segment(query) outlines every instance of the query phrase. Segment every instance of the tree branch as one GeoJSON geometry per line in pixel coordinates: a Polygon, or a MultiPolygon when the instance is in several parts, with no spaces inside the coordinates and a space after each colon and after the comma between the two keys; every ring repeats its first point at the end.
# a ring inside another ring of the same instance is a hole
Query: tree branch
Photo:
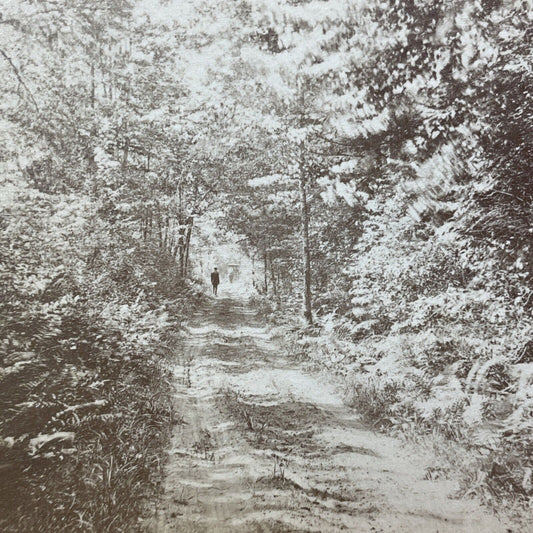
{"type": "Polygon", "coordinates": [[[22,78],[20,74],[18,69],[11,59],[4,50],[0,49],[0,54],[4,57],[11,67],[15,74],[20,84],[24,87],[37,111],[39,111],[39,107],[32,93],[22,78]]]}

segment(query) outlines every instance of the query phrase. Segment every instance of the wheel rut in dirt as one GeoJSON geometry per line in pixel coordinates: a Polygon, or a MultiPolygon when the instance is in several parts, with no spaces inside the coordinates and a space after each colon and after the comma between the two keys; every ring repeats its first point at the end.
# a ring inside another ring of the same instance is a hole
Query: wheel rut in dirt
{"type": "Polygon", "coordinates": [[[186,346],[175,367],[177,408],[183,416],[183,423],[176,427],[166,471],[164,495],[156,515],[147,526],[151,532],[209,533],[366,532],[413,532],[486,533],[507,531],[495,518],[486,514],[476,502],[450,499],[455,487],[451,481],[424,479],[431,457],[392,438],[372,432],[361,424],[355,413],[345,406],[336,387],[325,374],[315,372],[287,357],[282,345],[256,315],[252,307],[237,299],[219,297],[191,320],[186,346]]]}

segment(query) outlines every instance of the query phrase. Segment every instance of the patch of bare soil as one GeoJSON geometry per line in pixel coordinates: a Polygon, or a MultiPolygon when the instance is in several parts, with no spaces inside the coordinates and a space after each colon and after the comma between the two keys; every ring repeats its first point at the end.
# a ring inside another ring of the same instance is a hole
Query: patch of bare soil
{"type": "Polygon", "coordinates": [[[184,422],[177,426],[166,470],[165,493],[154,516],[144,524],[150,533],[287,533],[388,532],[491,533],[512,531],[509,526],[483,510],[477,501],[452,499],[457,487],[453,480],[429,479],[427,473],[433,458],[421,450],[370,430],[358,420],[357,414],[344,405],[336,388],[325,375],[306,369],[302,363],[289,360],[251,309],[237,299],[215,299],[211,307],[192,321],[186,350],[176,363],[177,405],[184,422]]]}

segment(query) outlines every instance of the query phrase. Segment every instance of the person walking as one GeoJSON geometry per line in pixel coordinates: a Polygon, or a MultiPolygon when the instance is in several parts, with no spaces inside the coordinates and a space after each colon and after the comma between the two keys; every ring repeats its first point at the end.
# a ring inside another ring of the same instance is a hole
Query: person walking
{"type": "Polygon", "coordinates": [[[216,297],[217,295],[218,286],[220,282],[220,278],[219,273],[216,266],[211,274],[211,280],[213,293],[216,297]]]}

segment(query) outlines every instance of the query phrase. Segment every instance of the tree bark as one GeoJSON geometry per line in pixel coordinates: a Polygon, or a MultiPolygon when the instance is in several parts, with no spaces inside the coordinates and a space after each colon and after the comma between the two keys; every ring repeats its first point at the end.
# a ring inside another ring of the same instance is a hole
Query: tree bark
{"type": "Polygon", "coordinates": [[[271,281],[272,288],[273,294],[277,301],[278,299],[279,301],[278,294],[277,281],[276,276],[273,265],[272,258],[272,254],[273,253],[269,252],[269,265],[271,281]]]}
{"type": "Polygon", "coordinates": [[[268,275],[267,256],[267,252],[265,249],[263,257],[264,265],[264,290],[265,294],[268,294],[268,275]]]}
{"type": "Polygon", "coordinates": [[[126,169],[128,161],[129,147],[130,142],[129,138],[126,138],[125,141],[123,149],[123,153],[122,170],[126,169]]]}
{"type": "Polygon", "coordinates": [[[184,279],[185,275],[185,240],[184,219],[183,196],[183,186],[182,179],[180,178],[177,191],[178,195],[178,230],[177,243],[179,254],[178,266],[179,276],[184,279]]]}
{"type": "MultiPolygon", "coordinates": [[[[305,172],[305,165],[304,140],[299,142],[298,159],[298,178],[299,183],[301,207],[302,227],[303,264],[304,282],[304,315],[309,325],[313,324],[311,282],[311,264],[309,234],[309,223],[308,188],[308,181],[305,172]]],[[[298,79],[299,102],[300,108],[299,126],[304,128],[305,100],[305,83],[303,79],[298,79]]]]}
{"type": "Polygon", "coordinates": [[[164,226],[164,230],[163,245],[163,249],[167,250],[167,249],[169,234],[170,226],[169,228],[170,223],[170,219],[168,215],[165,217],[164,226]]]}
{"type": "Polygon", "coordinates": [[[159,248],[162,249],[163,247],[163,234],[162,217],[160,209],[158,209],[157,218],[157,226],[158,238],[159,248]]]}
{"type": "Polygon", "coordinates": [[[300,166],[300,174],[299,179],[301,206],[302,218],[302,234],[304,278],[304,315],[309,325],[313,323],[312,308],[311,277],[311,262],[310,253],[309,230],[309,212],[307,188],[307,183],[303,171],[303,164],[301,161],[300,166]]]}
{"type": "Polygon", "coordinates": [[[192,231],[193,223],[193,218],[194,217],[190,216],[187,221],[188,226],[186,232],[185,240],[184,261],[184,278],[187,274],[189,258],[190,243],[192,231]]]}
{"type": "Polygon", "coordinates": [[[91,93],[90,98],[92,110],[93,109],[95,108],[96,90],[95,72],[95,68],[94,59],[91,63],[91,93]]]}

